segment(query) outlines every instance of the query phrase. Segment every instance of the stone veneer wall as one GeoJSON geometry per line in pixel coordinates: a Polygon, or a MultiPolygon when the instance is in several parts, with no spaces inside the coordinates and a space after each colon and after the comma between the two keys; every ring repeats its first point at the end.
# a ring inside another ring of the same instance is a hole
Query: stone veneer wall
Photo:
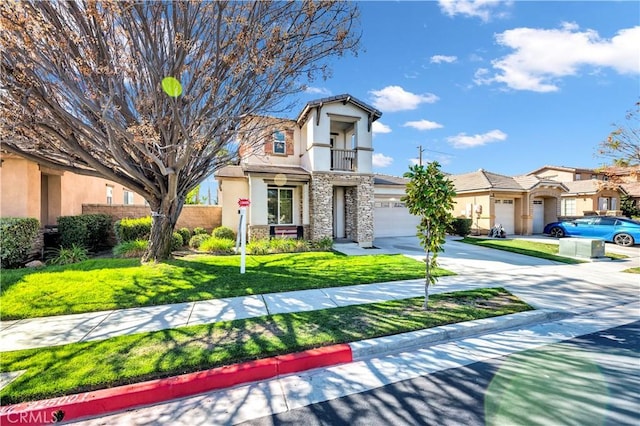
{"type": "Polygon", "coordinates": [[[270,225],[250,225],[248,228],[248,235],[247,237],[249,241],[257,240],[262,239],[266,239],[270,238],[270,225]]]}
{"type": "Polygon", "coordinates": [[[340,186],[347,187],[345,194],[345,203],[346,235],[357,242],[363,247],[371,247],[373,242],[373,226],[374,196],[373,175],[367,175],[323,173],[313,173],[310,184],[310,239],[315,240],[333,236],[333,186],[340,186]]]}

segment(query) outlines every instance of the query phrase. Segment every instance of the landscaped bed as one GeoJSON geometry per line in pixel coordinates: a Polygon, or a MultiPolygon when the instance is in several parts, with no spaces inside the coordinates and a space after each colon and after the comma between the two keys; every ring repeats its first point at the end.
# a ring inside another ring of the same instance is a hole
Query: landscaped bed
{"type": "Polygon", "coordinates": [[[0,393],[0,398],[3,405],[64,395],[192,372],[248,360],[257,359],[329,345],[406,332],[448,324],[526,311],[532,308],[501,288],[489,288],[434,295],[430,296],[429,311],[422,310],[423,297],[298,313],[274,315],[118,337],[96,342],[78,343],[55,347],[2,353],[0,371],[4,372],[28,370],[0,393]]]}
{"type": "MultiPolygon", "coordinates": [[[[425,276],[425,263],[400,255],[346,256],[331,252],[310,252],[293,254],[255,255],[247,257],[246,274],[239,274],[240,256],[191,255],[157,264],[141,265],[137,259],[94,259],[66,266],[55,266],[39,269],[2,270],[0,297],[2,320],[18,319],[167,304],[246,295],[342,286],[420,278],[425,276]]],[[[452,275],[452,272],[440,269],[435,271],[437,276],[452,275]]]]}

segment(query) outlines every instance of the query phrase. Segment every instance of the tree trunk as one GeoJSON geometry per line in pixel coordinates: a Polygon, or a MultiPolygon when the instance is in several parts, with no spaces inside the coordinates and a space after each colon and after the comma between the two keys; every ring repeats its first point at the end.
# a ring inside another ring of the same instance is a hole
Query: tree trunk
{"type": "Polygon", "coordinates": [[[426,252],[426,264],[425,285],[425,297],[423,306],[423,310],[428,310],[429,292],[429,287],[431,279],[430,276],[430,254],[428,250],[426,252]]]}
{"type": "Polygon", "coordinates": [[[152,210],[152,224],[148,247],[146,252],[142,257],[141,261],[144,263],[151,262],[156,262],[168,259],[171,255],[172,237],[174,228],[183,206],[183,200],[179,198],[170,201],[167,196],[165,199],[160,200],[150,203],[152,210]]]}

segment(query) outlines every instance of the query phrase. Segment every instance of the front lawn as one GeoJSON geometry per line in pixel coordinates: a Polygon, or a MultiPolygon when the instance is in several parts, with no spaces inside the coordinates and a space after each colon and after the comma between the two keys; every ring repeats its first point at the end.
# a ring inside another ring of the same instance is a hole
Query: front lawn
{"type": "Polygon", "coordinates": [[[526,311],[532,308],[502,288],[489,288],[434,295],[430,296],[429,311],[422,310],[423,297],[314,311],[275,315],[117,337],[101,341],[78,343],[55,347],[1,353],[0,372],[28,370],[0,392],[0,399],[4,405],[99,389],[202,370],[243,361],[263,358],[307,349],[411,331],[448,324],[526,311]]]}
{"type": "MultiPolygon", "coordinates": [[[[306,253],[247,256],[246,274],[239,274],[240,256],[220,256],[192,255],[157,264],[141,265],[137,259],[94,259],[71,265],[40,269],[3,270],[1,276],[0,304],[2,308],[0,318],[6,320],[109,310],[276,292],[332,287],[420,278],[425,276],[425,263],[400,255],[347,256],[329,252],[310,252],[306,253]]],[[[435,272],[440,276],[454,274],[441,269],[435,272]]]]}
{"type": "Polygon", "coordinates": [[[584,263],[585,261],[580,260],[557,255],[559,248],[558,244],[545,243],[516,239],[488,239],[467,237],[459,241],[467,243],[516,253],[545,259],[570,264],[584,263]]]}

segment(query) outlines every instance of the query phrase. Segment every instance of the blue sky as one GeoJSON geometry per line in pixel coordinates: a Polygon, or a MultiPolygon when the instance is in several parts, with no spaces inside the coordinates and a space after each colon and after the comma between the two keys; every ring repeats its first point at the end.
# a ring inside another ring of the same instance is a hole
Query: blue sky
{"type": "Polygon", "coordinates": [[[374,170],[380,174],[402,175],[417,158],[419,144],[424,148],[423,159],[440,161],[443,171],[456,174],[473,171],[480,168],[505,175],[525,174],[546,164],[594,168],[606,161],[595,156],[596,146],[613,130],[612,123],[625,123],[625,114],[640,97],[640,2],[472,1],[451,2],[437,1],[360,2],[363,51],[356,57],[336,58],[332,63],[333,75],[328,81],[312,81],[307,92],[299,97],[299,107],[289,114],[293,119],[308,100],[348,93],[381,110],[383,115],[374,128],[374,170]]]}

